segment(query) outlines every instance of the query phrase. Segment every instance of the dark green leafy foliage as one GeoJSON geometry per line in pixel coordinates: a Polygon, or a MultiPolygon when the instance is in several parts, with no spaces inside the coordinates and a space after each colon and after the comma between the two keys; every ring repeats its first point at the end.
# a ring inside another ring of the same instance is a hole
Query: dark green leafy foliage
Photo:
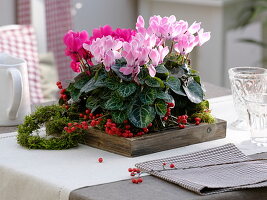
{"type": "Polygon", "coordinates": [[[136,127],[140,128],[144,128],[148,126],[154,119],[156,114],[155,111],[155,109],[151,106],[142,104],[138,99],[132,106],[129,111],[128,113],[128,117],[131,123],[136,127]]]}

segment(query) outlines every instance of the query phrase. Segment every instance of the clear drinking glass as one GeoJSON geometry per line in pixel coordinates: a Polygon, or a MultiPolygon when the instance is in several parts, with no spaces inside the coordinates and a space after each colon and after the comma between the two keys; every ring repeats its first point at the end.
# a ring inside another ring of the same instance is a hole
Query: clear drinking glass
{"type": "Polygon", "coordinates": [[[267,93],[261,93],[259,94],[247,95],[245,98],[245,102],[246,104],[249,122],[250,129],[251,135],[251,141],[256,144],[262,146],[267,146],[267,93]]]}
{"type": "Polygon", "coordinates": [[[258,93],[262,93],[266,92],[267,84],[267,69],[256,67],[235,67],[228,70],[234,104],[235,109],[238,116],[237,120],[231,124],[231,127],[240,130],[248,130],[249,128],[246,117],[247,117],[247,113],[245,103],[244,97],[250,94],[258,93]]]}

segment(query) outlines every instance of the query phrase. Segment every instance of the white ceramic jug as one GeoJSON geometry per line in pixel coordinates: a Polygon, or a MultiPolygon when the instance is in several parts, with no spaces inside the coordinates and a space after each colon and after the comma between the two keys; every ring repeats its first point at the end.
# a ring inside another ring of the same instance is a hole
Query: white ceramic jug
{"type": "Polygon", "coordinates": [[[11,126],[20,124],[23,122],[25,115],[30,114],[31,108],[30,104],[29,87],[28,80],[27,65],[25,60],[11,56],[5,53],[0,53],[0,126],[11,126]]]}

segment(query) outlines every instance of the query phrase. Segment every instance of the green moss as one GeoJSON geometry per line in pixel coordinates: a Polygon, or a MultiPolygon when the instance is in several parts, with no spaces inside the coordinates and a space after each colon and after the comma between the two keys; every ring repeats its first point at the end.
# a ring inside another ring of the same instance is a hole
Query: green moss
{"type": "Polygon", "coordinates": [[[25,147],[32,149],[49,149],[54,150],[71,148],[77,146],[79,141],[81,140],[82,136],[81,132],[77,132],[75,133],[69,134],[64,131],[62,131],[63,127],[67,125],[70,120],[67,116],[67,110],[58,105],[53,105],[51,106],[39,107],[34,113],[30,115],[25,117],[24,123],[18,127],[18,131],[17,140],[19,144],[25,147]],[[47,135],[52,134],[54,137],[48,136],[42,137],[38,135],[33,135],[32,133],[42,127],[46,122],[47,126],[47,135]],[[58,134],[54,136],[56,132],[58,134]]]}
{"type": "Polygon", "coordinates": [[[216,121],[214,117],[212,116],[210,112],[198,112],[193,114],[192,113],[191,118],[195,118],[197,117],[201,118],[202,121],[200,122],[211,123],[215,123],[216,121]]]}

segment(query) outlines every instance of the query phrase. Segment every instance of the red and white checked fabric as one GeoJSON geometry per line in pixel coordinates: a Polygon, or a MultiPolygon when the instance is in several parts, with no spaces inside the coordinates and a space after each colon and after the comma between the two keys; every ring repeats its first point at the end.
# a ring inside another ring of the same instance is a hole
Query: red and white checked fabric
{"type": "Polygon", "coordinates": [[[31,103],[38,103],[42,102],[43,98],[43,94],[41,88],[41,80],[40,76],[38,55],[36,37],[33,28],[29,25],[12,25],[8,26],[0,27],[0,52],[5,52],[11,55],[21,58],[25,59],[27,62],[29,82],[30,93],[31,99],[31,103]]]}
{"type": "Polygon", "coordinates": [[[31,0],[17,0],[16,3],[17,3],[16,5],[17,13],[16,11],[17,15],[17,23],[20,24],[31,24],[31,0]]]}
{"type": "Polygon", "coordinates": [[[73,78],[74,74],[70,67],[69,68],[70,63],[70,59],[65,55],[65,46],[63,42],[63,37],[72,26],[71,9],[71,0],[45,0],[46,19],[47,35],[48,51],[53,51],[56,62],[58,70],[59,79],[62,81],[67,80],[73,78]]]}

